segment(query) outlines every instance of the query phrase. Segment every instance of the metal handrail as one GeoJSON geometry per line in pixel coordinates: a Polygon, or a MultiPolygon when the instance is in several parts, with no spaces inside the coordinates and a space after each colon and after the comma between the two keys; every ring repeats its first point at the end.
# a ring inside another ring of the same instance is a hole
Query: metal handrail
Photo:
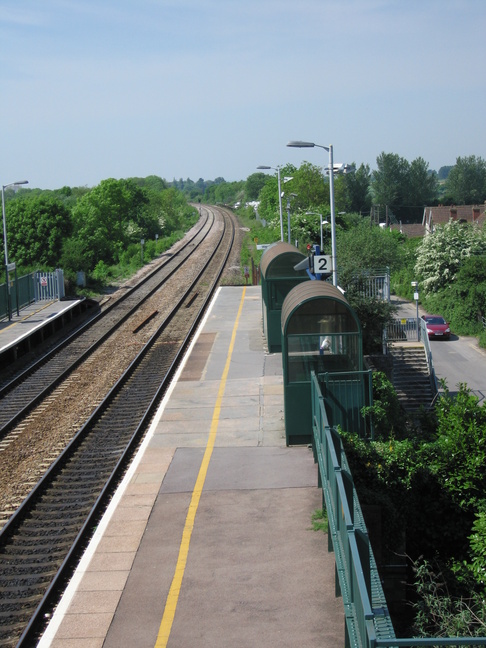
{"type": "Polygon", "coordinates": [[[421,318],[419,319],[420,325],[420,329],[419,338],[424,346],[428,369],[433,389],[436,395],[438,392],[438,383],[433,364],[432,353],[429,339],[425,321],[421,318]]]}
{"type": "Polygon", "coordinates": [[[400,638],[396,638],[360,506],[339,433],[329,425],[325,402],[316,373],[311,371],[311,392],[314,459],[318,465],[319,484],[322,488],[329,521],[329,547],[335,554],[337,582],[335,591],[344,598],[346,645],[359,645],[364,648],[434,646],[486,646],[486,637],[400,638]]]}

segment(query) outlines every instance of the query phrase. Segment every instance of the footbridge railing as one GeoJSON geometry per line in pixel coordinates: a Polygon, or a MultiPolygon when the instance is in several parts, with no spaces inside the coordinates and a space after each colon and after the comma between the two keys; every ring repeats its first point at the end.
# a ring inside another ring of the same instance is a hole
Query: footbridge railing
{"type": "Polygon", "coordinates": [[[319,468],[319,485],[322,489],[329,522],[329,550],[334,551],[336,566],[336,596],[342,595],[345,614],[345,647],[376,648],[380,647],[449,646],[473,646],[486,645],[486,637],[408,638],[397,638],[393,627],[357,494],[339,433],[329,423],[325,401],[317,375],[311,371],[313,438],[314,456],[319,468]]]}

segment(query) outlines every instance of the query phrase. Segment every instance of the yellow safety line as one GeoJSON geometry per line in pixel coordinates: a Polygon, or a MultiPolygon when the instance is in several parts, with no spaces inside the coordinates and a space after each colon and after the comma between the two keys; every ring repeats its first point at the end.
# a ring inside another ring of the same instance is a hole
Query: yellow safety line
{"type": "Polygon", "coordinates": [[[171,586],[168,595],[156,642],[154,648],[166,648],[175,615],[188,555],[190,542],[195,518],[205,481],[215,441],[220,416],[222,399],[224,394],[237,330],[247,288],[244,287],[230,343],[226,361],[222,376],[214,409],[208,440],[195,485],[187,514],[181,541],[178,558],[171,586]]]}
{"type": "Polygon", "coordinates": [[[38,314],[40,312],[52,304],[56,300],[53,300],[36,310],[23,317],[19,317],[19,319],[15,321],[13,321],[8,325],[3,328],[3,330],[7,330],[20,323],[25,321],[31,317],[38,314]]]}

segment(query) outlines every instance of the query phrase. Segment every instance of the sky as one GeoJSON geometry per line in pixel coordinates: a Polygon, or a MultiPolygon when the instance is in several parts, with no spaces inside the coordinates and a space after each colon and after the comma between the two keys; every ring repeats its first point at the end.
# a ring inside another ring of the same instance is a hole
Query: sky
{"type": "Polygon", "coordinates": [[[107,178],[159,176],[165,179],[245,180],[260,164],[275,167],[307,161],[321,167],[329,165],[328,152],[319,148],[286,148],[289,140],[304,140],[332,148],[335,162],[375,165],[381,152],[397,154],[410,162],[421,156],[435,171],[465,156],[486,157],[486,0],[167,0],[0,0],[0,184],[27,179],[31,188],[92,187],[107,178]]]}

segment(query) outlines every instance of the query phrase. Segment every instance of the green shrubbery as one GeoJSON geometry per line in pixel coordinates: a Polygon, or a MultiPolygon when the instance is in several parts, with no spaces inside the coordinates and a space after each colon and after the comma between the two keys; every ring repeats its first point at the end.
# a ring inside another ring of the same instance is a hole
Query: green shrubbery
{"type": "Polygon", "coordinates": [[[107,284],[130,276],[144,264],[165,251],[197,221],[197,210],[188,204],[184,195],[153,175],[144,179],[108,179],[91,189],[75,190],[65,187],[57,191],[21,190],[16,196],[9,194],[6,206],[6,216],[9,234],[9,257],[16,262],[19,274],[34,269],[51,270],[62,266],[66,278],[74,289],[78,271],[84,271],[89,289],[98,290],[107,284]]]}
{"type": "Polygon", "coordinates": [[[479,614],[479,604],[486,595],[486,447],[486,410],[465,385],[460,385],[456,396],[452,397],[447,390],[438,400],[433,415],[424,416],[424,425],[408,425],[406,429],[390,385],[381,373],[374,377],[374,418],[377,425],[377,441],[365,441],[353,433],[342,431],[343,442],[361,504],[379,506],[382,514],[383,542],[386,559],[392,560],[395,553],[405,553],[415,569],[416,610],[417,614],[416,627],[420,632],[447,633],[454,627],[460,627],[463,635],[474,633],[479,626],[484,634],[485,613],[479,614]],[[468,630],[466,621],[476,614],[480,618],[468,630]],[[453,613],[462,618],[442,622],[441,618],[453,613]],[[432,565],[434,571],[441,574],[439,582],[431,577],[432,565]]]}

